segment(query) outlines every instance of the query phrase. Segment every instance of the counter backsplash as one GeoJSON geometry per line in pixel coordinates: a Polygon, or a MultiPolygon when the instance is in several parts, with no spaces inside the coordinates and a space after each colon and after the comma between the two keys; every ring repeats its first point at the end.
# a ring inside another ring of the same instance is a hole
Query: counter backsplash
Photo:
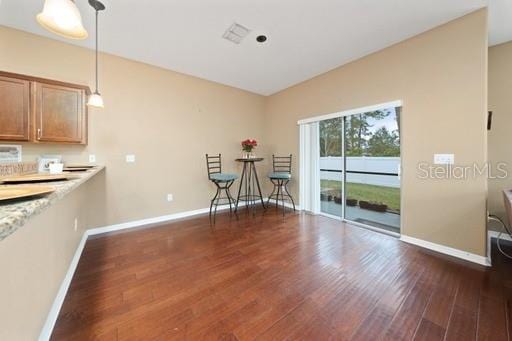
{"type": "Polygon", "coordinates": [[[16,175],[21,174],[37,172],[38,165],[37,162],[23,162],[19,163],[0,164],[0,176],[16,175]]]}

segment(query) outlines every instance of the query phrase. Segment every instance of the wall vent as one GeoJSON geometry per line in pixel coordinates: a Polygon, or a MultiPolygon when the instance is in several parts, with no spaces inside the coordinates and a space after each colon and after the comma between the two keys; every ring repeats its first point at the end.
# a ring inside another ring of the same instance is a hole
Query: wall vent
{"type": "Polygon", "coordinates": [[[233,23],[225,32],[222,37],[236,44],[240,44],[243,39],[244,38],[249,34],[250,30],[247,28],[237,23],[233,23]]]}

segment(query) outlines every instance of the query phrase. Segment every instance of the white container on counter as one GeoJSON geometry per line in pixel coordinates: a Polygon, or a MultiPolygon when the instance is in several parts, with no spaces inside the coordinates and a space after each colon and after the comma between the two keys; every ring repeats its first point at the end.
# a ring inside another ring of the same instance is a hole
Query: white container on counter
{"type": "Polygon", "coordinates": [[[49,167],[50,174],[59,174],[63,172],[63,168],[64,164],[62,163],[51,163],[50,162],[49,167]]]}

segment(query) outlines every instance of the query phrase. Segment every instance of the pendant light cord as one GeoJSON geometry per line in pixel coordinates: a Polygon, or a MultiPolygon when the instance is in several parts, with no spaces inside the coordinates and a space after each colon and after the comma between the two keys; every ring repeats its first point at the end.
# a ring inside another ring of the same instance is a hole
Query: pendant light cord
{"type": "Polygon", "coordinates": [[[99,11],[97,10],[95,11],[96,17],[96,25],[95,30],[96,30],[95,34],[96,38],[96,47],[95,51],[96,65],[96,71],[95,69],[96,75],[96,93],[100,93],[98,91],[98,15],[99,11]]]}

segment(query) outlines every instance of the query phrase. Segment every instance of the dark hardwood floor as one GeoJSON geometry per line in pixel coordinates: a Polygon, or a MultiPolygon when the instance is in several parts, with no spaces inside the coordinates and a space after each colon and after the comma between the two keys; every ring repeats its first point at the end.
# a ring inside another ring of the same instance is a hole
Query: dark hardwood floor
{"type": "Polygon", "coordinates": [[[507,340],[510,330],[510,307],[512,295],[512,262],[495,254],[493,267],[488,269],[438,255],[404,243],[392,237],[345,224],[325,217],[288,213],[284,219],[272,209],[253,217],[240,213],[240,221],[220,213],[215,227],[210,228],[207,216],[176,222],[162,226],[103,236],[88,240],[52,336],[52,340],[195,340],[199,339],[248,340],[330,340],[507,340]]]}

